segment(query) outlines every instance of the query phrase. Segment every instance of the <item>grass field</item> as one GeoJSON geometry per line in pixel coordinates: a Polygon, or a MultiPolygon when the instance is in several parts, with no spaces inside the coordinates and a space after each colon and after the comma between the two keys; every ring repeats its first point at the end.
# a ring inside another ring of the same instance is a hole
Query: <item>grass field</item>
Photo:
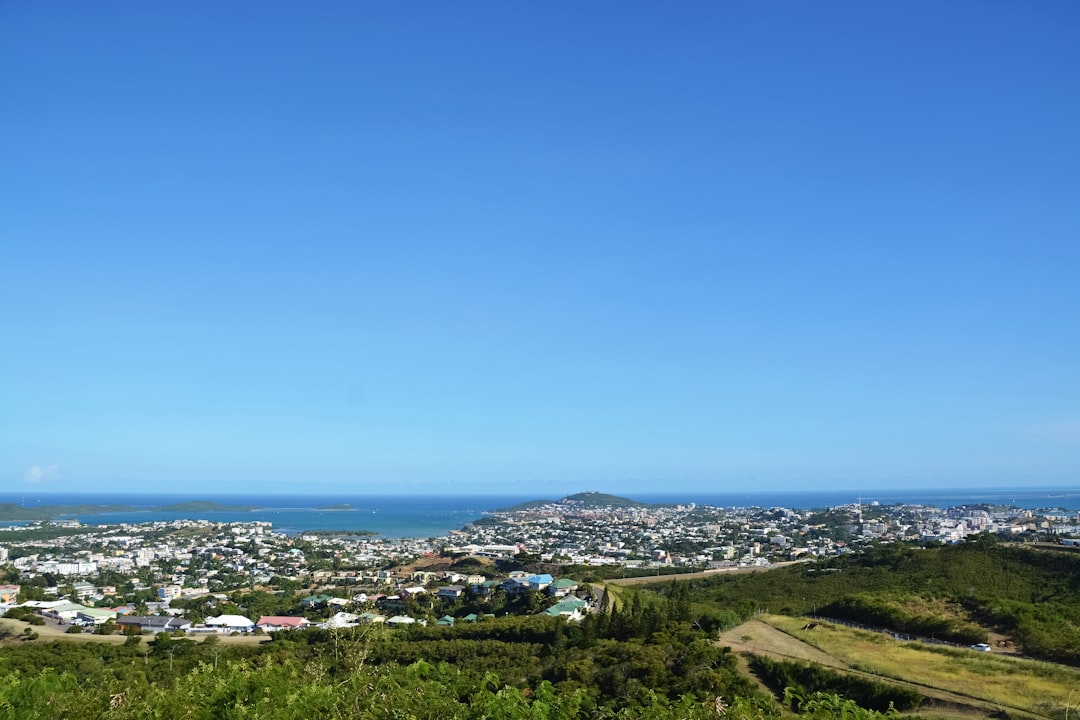
{"type": "Polygon", "coordinates": [[[1080,704],[1080,670],[1064,666],[970,650],[895,641],[887,636],[824,623],[812,630],[803,630],[806,620],[780,616],[761,616],[761,620],[784,633],[793,641],[811,646],[829,658],[828,665],[844,667],[980,701],[1007,710],[1019,710],[1043,717],[1058,718],[1077,717],[1080,704]]]}

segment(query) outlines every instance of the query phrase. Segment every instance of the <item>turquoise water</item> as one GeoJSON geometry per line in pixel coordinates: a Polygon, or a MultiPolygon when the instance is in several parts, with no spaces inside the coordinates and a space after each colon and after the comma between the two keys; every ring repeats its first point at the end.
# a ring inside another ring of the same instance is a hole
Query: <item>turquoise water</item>
{"type": "MultiPolygon", "coordinates": [[[[442,536],[483,516],[484,512],[539,498],[516,495],[460,495],[360,496],[348,495],[292,496],[224,495],[220,496],[95,494],[22,494],[0,493],[0,502],[9,502],[29,508],[48,505],[123,504],[144,509],[132,512],[85,515],[77,519],[88,524],[137,523],[183,519],[203,519],[216,522],[268,521],[276,530],[292,534],[308,530],[333,530],[370,531],[389,538],[442,536]],[[148,509],[155,506],[198,500],[212,500],[223,505],[259,506],[259,510],[211,512],[165,512],[148,509]],[[354,510],[329,510],[320,508],[348,503],[354,510]]],[[[719,507],[775,506],[809,509],[856,502],[919,503],[947,507],[966,504],[991,503],[1032,509],[1057,508],[1067,511],[1080,511],[1080,488],[994,488],[988,489],[919,490],[746,492],[742,493],[693,492],[658,494],[627,494],[631,499],[651,503],[694,503],[719,507]]]]}

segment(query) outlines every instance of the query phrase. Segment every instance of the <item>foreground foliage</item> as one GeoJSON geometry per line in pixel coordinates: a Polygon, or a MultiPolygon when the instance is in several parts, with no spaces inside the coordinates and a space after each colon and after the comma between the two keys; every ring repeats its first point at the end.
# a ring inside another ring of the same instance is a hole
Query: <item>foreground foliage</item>
{"type": "MultiPolygon", "coordinates": [[[[306,666],[296,662],[269,665],[243,662],[217,668],[203,663],[167,687],[145,686],[120,690],[79,683],[74,674],[48,670],[28,678],[15,673],[0,679],[0,720],[26,720],[44,718],[138,720],[230,720],[234,719],[291,720],[302,717],[361,720],[574,720],[585,717],[616,720],[717,720],[765,720],[778,717],[777,713],[745,699],[699,698],[690,694],[674,700],[652,692],[637,705],[616,710],[593,707],[585,690],[556,692],[550,683],[542,683],[532,691],[505,686],[496,674],[486,674],[478,684],[447,663],[418,662],[403,668],[371,668],[340,678],[332,677],[322,665],[306,666]]],[[[886,717],[840,697],[821,693],[803,697],[792,695],[788,698],[812,720],[847,718],[851,720],[875,720],[886,717]]]]}

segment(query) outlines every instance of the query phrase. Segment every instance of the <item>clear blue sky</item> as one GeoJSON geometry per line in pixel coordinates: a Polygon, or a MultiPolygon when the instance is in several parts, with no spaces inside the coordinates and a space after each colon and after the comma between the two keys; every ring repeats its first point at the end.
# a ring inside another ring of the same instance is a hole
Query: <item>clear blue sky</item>
{"type": "Polygon", "coordinates": [[[642,491],[1080,484],[1080,5],[1074,2],[933,2],[920,2],[278,3],[0,2],[0,487],[6,490],[464,492],[642,491]]]}

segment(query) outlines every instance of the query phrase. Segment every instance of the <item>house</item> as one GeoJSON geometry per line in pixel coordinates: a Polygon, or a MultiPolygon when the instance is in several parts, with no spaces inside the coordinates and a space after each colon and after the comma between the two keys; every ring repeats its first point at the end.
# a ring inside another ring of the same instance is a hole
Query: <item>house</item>
{"type": "Polygon", "coordinates": [[[167,602],[178,597],[180,597],[182,588],[178,585],[168,585],[157,588],[157,595],[160,601],[167,602]]]}
{"type": "Polygon", "coordinates": [[[188,620],[181,618],[166,616],[122,616],[116,618],[116,624],[123,630],[138,630],[139,632],[148,631],[157,633],[162,632],[186,631],[191,628],[192,623],[188,620]]]}
{"type": "Polygon", "coordinates": [[[527,581],[529,590],[539,591],[543,590],[549,586],[553,581],[553,577],[549,574],[528,575],[527,581]]]}
{"type": "Polygon", "coordinates": [[[453,626],[455,621],[453,617],[446,615],[437,620],[437,625],[444,626],[453,626]]]}
{"type": "Polygon", "coordinates": [[[358,615],[346,612],[338,612],[327,621],[327,627],[335,629],[340,628],[354,627],[359,619],[358,615]]]}
{"type": "Polygon", "coordinates": [[[241,632],[249,632],[253,631],[255,627],[255,623],[246,617],[238,615],[230,615],[226,614],[215,617],[206,618],[205,625],[213,628],[222,633],[241,632]]]}
{"type": "Polygon", "coordinates": [[[547,586],[547,593],[555,597],[563,597],[577,591],[578,587],[577,582],[571,579],[562,578],[552,583],[547,586]]]}
{"type": "Polygon", "coordinates": [[[73,584],[73,592],[79,600],[84,600],[95,594],[96,589],[94,585],[88,582],[82,581],[78,581],[73,584]]]}
{"type": "Polygon", "coordinates": [[[568,620],[577,621],[583,617],[583,612],[587,605],[586,601],[575,598],[567,598],[554,605],[543,612],[545,614],[552,617],[564,617],[568,620]]]}
{"type": "Polygon", "coordinates": [[[502,584],[496,580],[486,580],[482,582],[474,584],[470,583],[470,589],[473,595],[477,597],[487,597],[493,590],[498,589],[502,584]]]}
{"type": "Polygon", "coordinates": [[[527,576],[512,577],[502,582],[499,586],[509,597],[520,593],[528,592],[529,587],[527,576]]]}
{"type": "Polygon", "coordinates": [[[386,621],[386,616],[376,613],[366,612],[358,615],[358,620],[365,623],[381,623],[386,621]]]}
{"type": "Polygon", "coordinates": [[[437,597],[446,599],[455,600],[461,598],[464,593],[464,587],[457,585],[441,586],[437,592],[437,597]]]}
{"type": "Polygon", "coordinates": [[[405,625],[414,624],[418,621],[412,617],[397,615],[399,616],[394,616],[385,621],[386,625],[393,627],[403,626],[405,625]]]}
{"type": "Polygon", "coordinates": [[[256,627],[267,632],[273,632],[283,630],[300,629],[310,624],[308,620],[302,617],[282,616],[263,616],[256,622],[256,627]]]}
{"type": "Polygon", "coordinates": [[[322,594],[320,595],[310,596],[303,598],[299,601],[300,606],[304,608],[309,608],[326,604],[333,598],[328,595],[322,594]]]}

